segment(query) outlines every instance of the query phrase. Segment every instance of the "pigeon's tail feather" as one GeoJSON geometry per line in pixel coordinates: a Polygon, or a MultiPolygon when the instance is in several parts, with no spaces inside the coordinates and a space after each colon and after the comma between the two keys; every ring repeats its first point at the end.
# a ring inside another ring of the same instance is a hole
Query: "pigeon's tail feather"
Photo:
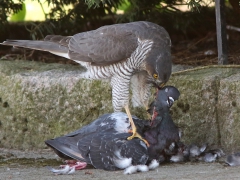
{"type": "Polygon", "coordinates": [[[60,138],[62,137],[56,139],[52,139],[45,141],[46,145],[52,148],[58,156],[64,159],[70,160],[68,159],[74,159],[80,161],[86,161],[83,157],[81,153],[78,149],[77,146],[75,146],[66,140],[64,141],[65,140],[60,138]]]}
{"type": "Polygon", "coordinates": [[[69,58],[68,55],[68,50],[69,50],[67,46],[50,41],[43,41],[25,40],[7,40],[2,43],[0,43],[2,45],[27,48],[36,50],[47,51],[54,54],[64,57],[69,58]]]}

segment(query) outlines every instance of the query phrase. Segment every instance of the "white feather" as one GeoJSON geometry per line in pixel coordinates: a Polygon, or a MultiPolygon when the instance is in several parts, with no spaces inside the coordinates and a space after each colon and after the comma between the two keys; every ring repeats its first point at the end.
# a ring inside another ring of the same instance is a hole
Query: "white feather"
{"type": "Polygon", "coordinates": [[[175,156],[171,156],[170,161],[173,162],[182,162],[183,160],[183,155],[173,155],[175,156]]]}
{"type": "Polygon", "coordinates": [[[75,167],[71,167],[69,172],[66,174],[71,174],[75,173],[75,167]]]}
{"type": "Polygon", "coordinates": [[[130,126],[130,122],[127,119],[128,117],[126,113],[120,112],[115,112],[117,113],[112,113],[111,118],[116,120],[116,123],[115,130],[120,133],[124,133],[128,132],[130,126]]]}
{"type": "Polygon", "coordinates": [[[68,165],[67,164],[64,168],[60,169],[55,169],[50,167],[49,170],[54,173],[59,174],[67,174],[70,170],[70,166],[68,165]]]}
{"type": "Polygon", "coordinates": [[[137,170],[140,172],[145,172],[149,171],[149,169],[147,165],[137,165],[137,170]]]}
{"type": "Polygon", "coordinates": [[[207,144],[205,144],[200,148],[200,152],[204,152],[206,150],[207,146],[207,144]]]}
{"type": "Polygon", "coordinates": [[[124,174],[132,174],[136,172],[137,172],[138,169],[137,166],[130,166],[124,170],[124,174]]]}
{"type": "Polygon", "coordinates": [[[153,159],[149,165],[148,167],[150,171],[151,170],[155,169],[159,166],[159,162],[155,159],[153,159]]]}
{"type": "Polygon", "coordinates": [[[123,157],[120,155],[120,151],[115,151],[114,153],[116,157],[113,158],[113,163],[114,161],[115,166],[121,169],[124,169],[128,167],[132,164],[132,158],[127,158],[123,157]]]}
{"type": "Polygon", "coordinates": [[[216,161],[217,155],[218,154],[214,154],[209,153],[205,154],[205,155],[202,159],[206,162],[212,162],[216,161]]]}

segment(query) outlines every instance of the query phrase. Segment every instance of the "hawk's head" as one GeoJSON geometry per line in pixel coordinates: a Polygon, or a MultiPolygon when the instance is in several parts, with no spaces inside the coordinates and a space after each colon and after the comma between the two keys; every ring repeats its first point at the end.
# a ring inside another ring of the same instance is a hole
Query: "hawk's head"
{"type": "Polygon", "coordinates": [[[159,52],[159,49],[152,49],[150,53],[148,55],[146,59],[146,70],[151,78],[151,82],[159,87],[161,87],[169,80],[172,70],[172,65],[171,54],[169,49],[163,50],[159,52]]]}

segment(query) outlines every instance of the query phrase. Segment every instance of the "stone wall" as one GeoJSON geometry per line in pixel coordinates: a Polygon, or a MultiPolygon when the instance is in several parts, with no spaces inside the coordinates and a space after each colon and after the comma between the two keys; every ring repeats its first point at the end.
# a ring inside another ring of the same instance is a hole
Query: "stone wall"
{"type": "MultiPolygon", "coordinates": [[[[27,61],[6,61],[0,60],[0,147],[24,149],[30,149],[45,148],[44,140],[65,134],[79,128],[95,119],[101,114],[112,112],[111,95],[111,88],[108,81],[86,80],[78,78],[78,74],[84,70],[78,66],[55,64],[49,64],[27,61]]],[[[181,97],[172,108],[173,120],[182,128],[184,135],[184,142],[189,143],[194,142],[198,144],[207,143],[210,145],[222,145],[227,150],[240,149],[240,68],[207,68],[173,75],[168,84],[176,86],[181,91],[181,97]]],[[[131,108],[131,113],[141,117],[146,117],[145,110],[140,108],[135,109],[131,108]]]]}
{"type": "Polygon", "coordinates": [[[240,125],[240,68],[206,68],[173,75],[168,83],[175,85],[180,90],[181,94],[180,98],[173,108],[173,118],[183,130],[184,134],[184,141],[190,143],[195,142],[200,144],[207,143],[210,145],[222,146],[225,150],[230,151],[236,149],[240,149],[240,138],[237,127],[240,125]]]}

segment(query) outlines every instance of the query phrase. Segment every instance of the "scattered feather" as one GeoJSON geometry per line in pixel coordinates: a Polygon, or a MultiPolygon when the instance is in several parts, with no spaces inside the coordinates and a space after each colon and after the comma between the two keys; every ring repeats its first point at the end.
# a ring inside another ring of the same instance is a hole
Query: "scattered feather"
{"type": "Polygon", "coordinates": [[[170,161],[171,162],[176,162],[174,163],[179,162],[183,162],[184,160],[183,154],[179,154],[171,156],[170,161]]]}
{"type": "Polygon", "coordinates": [[[69,172],[66,174],[74,174],[75,172],[75,167],[71,167],[69,172]]]}
{"type": "Polygon", "coordinates": [[[50,171],[58,175],[66,174],[70,173],[68,172],[72,170],[71,169],[69,165],[67,165],[63,168],[59,169],[55,169],[51,167],[47,167],[50,171]]]}
{"type": "Polygon", "coordinates": [[[212,162],[216,161],[217,157],[217,154],[207,153],[205,155],[199,158],[199,160],[201,160],[205,162],[212,162]]]}
{"type": "Polygon", "coordinates": [[[201,146],[199,150],[201,153],[205,151],[207,147],[207,144],[203,144],[205,145],[202,145],[202,148],[201,146]]]}
{"type": "Polygon", "coordinates": [[[237,152],[237,153],[229,155],[227,157],[225,161],[228,165],[233,166],[240,166],[240,152],[237,152]]]}

